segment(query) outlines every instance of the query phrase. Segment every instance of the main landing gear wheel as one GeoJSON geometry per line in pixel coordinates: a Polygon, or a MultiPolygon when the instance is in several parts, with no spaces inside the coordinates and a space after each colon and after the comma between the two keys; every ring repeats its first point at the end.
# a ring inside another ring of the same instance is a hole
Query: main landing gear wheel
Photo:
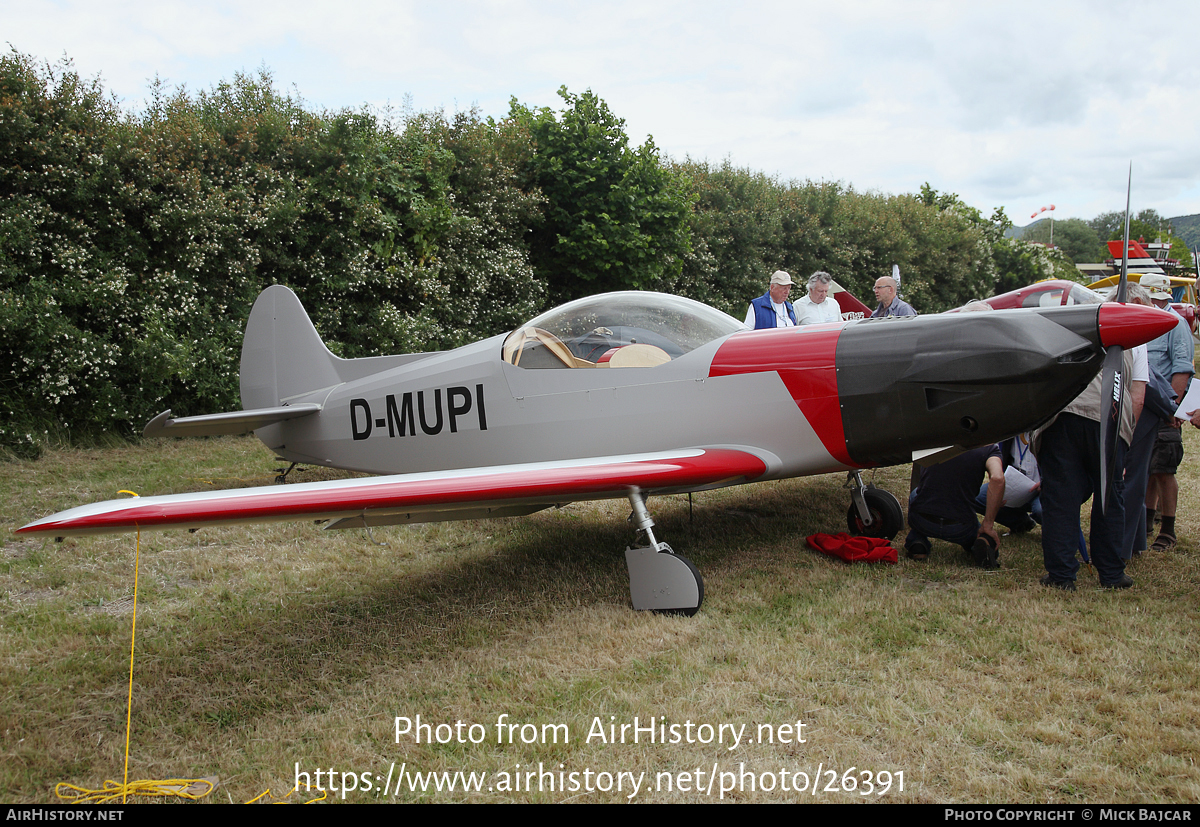
{"type": "Polygon", "coordinates": [[[900,531],[904,525],[903,513],[898,499],[888,491],[869,485],[861,489],[861,494],[871,518],[869,526],[863,519],[856,503],[852,502],[847,513],[847,522],[848,530],[851,535],[881,538],[891,541],[900,531]]]}
{"type": "Polygon", "coordinates": [[[657,542],[652,529],[653,521],[645,507],[645,496],[634,486],[628,494],[633,510],[631,518],[637,530],[649,541],[647,546],[626,549],[625,554],[629,573],[631,601],[634,609],[681,615],[690,617],[698,612],[704,598],[704,585],[700,573],[688,559],[674,553],[668,544],[657,542]]]}
{"type": "Polygon", "coordinates": [[[625,554],[630,577],[631,602],[636,610],[648,610],[664,614],[674,614],[690,617],[697,613],[703,601],[704,589],[702,577],[694,565],[686,558],[672,552],[667,544],[661,543],[655,547],[627,548],[625,554]]]}

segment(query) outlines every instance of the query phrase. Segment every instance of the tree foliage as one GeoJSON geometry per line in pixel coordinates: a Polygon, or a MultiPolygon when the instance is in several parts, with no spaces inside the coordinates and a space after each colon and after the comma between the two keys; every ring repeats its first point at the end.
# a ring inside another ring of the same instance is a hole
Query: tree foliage
{"type": "Polygon", "coordinates": [[[384,128],[367,112],[309,113],[300,102],[276,92],[270,74],[242,75],[196,96],[156,91],[146,112],[124,117],[96,82],[83,81],[68,62],[46,67],[14,52],[0,59],[0,327],[4,394],[0,394],[0,444],[30,445],[51,427],[79,435],[113,429],[130,433],[163,407],[186,413],[236,408],[241,330],[256,293],[272,282],[295,288],[330,345],[349,357],[451,346],[507,328],[542,309],[545,291],[529,264],[524,238],[541,198],[520,188],[514,160],[500,134],[509,128],[481,121],[477,113],[421,115],[395,130],[384,128]]]}
{"type": "Polygon", "coordinates": [[[690,161],[674,164],[676,172],[687,180],[694,205],[690,221],[694,249],[685,259],[679,291],[741,317],[749,299],[765,291],[770,272],[784,268],[799,282],[818,269],[830,272],[842,286],[868,301],[876,278],[891,275],[894,263],[902,269],[902,294],[926,313],[944,310],[990,294],[995,280],[989,249],[992,225],[952,195],[942,197],[930,189],[930,198],[862,193],[833,182],[785,182],[726,163],[718,165],[690,161]]]}
{"type": "Polygon", "coordinates": [[[1022,288],[1035,282],[1047,279],[1062,279],[1080,282],[1084,281],[1082,274],[1060,250],[1047,247],[1021,239],[1010,239],[998,241],[993,249],[993,259],[996,265],[998,276],[995,293],[1003,293],[1022,288]]]}
{"type": "Polygon", "coordinates": [[[629,147],[623,121],[612,114],[606,103],[589,90],[578,96],[563,87],[558,91],[565,104],[561,117],[548,107],[532,110],[512,99],[509,118],[528,132],[530,148],[523,165],[528,189],[538,188],[545,200],[542,214],[529,232],[530,259],[536,274],[548,287],[553,300],[561,301],[605,291],[629,289],[670,289],[680,274],[683,256],[688,253],[687,202],[677,181],[661,163],[652,139],[635,149],[629,147]]]}
{"type": "MultiPolygon", "coordinates": [[[[1171,221],[1160,215],[1156,209],[1143,209],[1130,217],[1130,239],[1151,242],[1161,241],[1171,245],[1168,257],[1178,259],[1185,268],[1190,267],[1191,260],[1189,247],[1186,241],[1176,233],[1171,221]]],[[[1104,241],[1121,240],[1124,236],[1124,212],[1113,211],[1100,214],[1088,223],[1104,241]]],[[[1105,258],[1111,257],[1105,245],[1106,254],[1105,258]]]]}
{"type": "Polygon", "coordinates": [[[820,268],[865,300],[875,280],[900,266],[903,297],[923,313],[941,311],[1010,287],[1074,270],[1064,257],[1002,236],[1011,224],[1001,209],[988,216],[927,184],[916,195],[861,192],[837,182],[785,181],[731,165],[661,159],[652,140],[632,148],[623,123],[591,90],[577,96],[561,88],[562,110],[528,108],[513,100],[507,119],[486,121],[476,112],[411,114],[394,121],[367,110],[314,111],[277,89],[268,71],[242,75],[195,94],[154,83],[146,110],[124,114],[97,81],[81,79],[67,60],[49,66],[13,51],[0,62],[0,445],[29,449],[51,431],[81,438],[100,433],[132,434],[163,408],[187,414],[238,408],[238,363],[243,326],[256,295],[272,282],[295,289],[329,346],[345,357],[447,348],[510,329],[556,302],[609,290],[654,288],[696,298],[740,317],[777,268],[801,280],[820,268]]]}
{"type": "MultiPolygon", "coordinates": [[[[1172,232],[1171,224],[1154,209],[1145,209],[1130,216],[1130,238],[1135,240],[1140,237],[1152,241],[1159,237],[1172,232]]],[[[1125,211],[1104,212],[1087,222],[1097,233],[1102,241],[1123,239],[1125,211]]]]}
{"type": "MultiPolygon", "coordinates": [[[[1096,231],[1089,223],[1077,218],[1069,218],[1053,222],[1053,243],[1074,264],[1101,262],[1109,257],[1108,249],[1102,242],[1096,231]]],[[[1022,237],[1023,241],[1047,244],[1051,243],[1051,222],[1042,221],[1026,229],[1022,237]]]]}
{"type": "Polygon", "coordinates": [[[1183,216],[1177,216],[1172,219],[1173,229],[1188,247],[1194,250],[1200,247],[1200,214],[1194,214],[1183,216]]]}

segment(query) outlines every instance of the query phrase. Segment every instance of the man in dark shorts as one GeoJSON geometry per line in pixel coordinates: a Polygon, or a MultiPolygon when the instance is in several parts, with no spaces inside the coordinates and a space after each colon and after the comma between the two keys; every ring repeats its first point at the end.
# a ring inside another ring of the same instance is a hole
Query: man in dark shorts
{"type": "Polygon", "coordinates": [[[994,444],[971,450],[931,467],[920,469],[919,482],[911,493],[908,520],[911,529],[905,540],[906,555],[915,560],[926,560],[931,550],[930,538],[936,538],[960,545],[982,568],[997,568],[999,539],[993,523],[1004,499],[1004,477],[999,446],[994,444]],[[987,505],[982,524],[977,520],[974,503],[981,481],[986,475],[988,483],[987,505]]]}
{"type": "MultiPolygon", "coordinates": [[[[1151,525],[1156,508],[1162,518],[1160,532],[1150,548],[1155,551],[1168,551],[1176,545],[1175,523],[1178,495],[1178,485],[1175,474],[1183,456],[1182,438],[1179,420],[1173,420],[1160,426],[1151,459],[1145,507],[1148,529],[1151,525]]],[[[1169,381],[1178,399],[1182,399],[1194,372],[1194,347],[1188,324],[1180,317],[1175,328],[1147,345],[1149,363],[1161,376],[1169,381]]],[[[1169,277],[1157,274],[1145,274],[1140,280],[1141,286],[1147,290],[1155,306],[1170,311],[1171,289],[1169,277]]]]}
{"type": "MultiPolygon", "coordinates": [[[[1152,451],[1149,469],[1149,479],[1146,510],[1148,520],[1152,520],[1154,511],[1158,510],[1161,517],[1160,531],[1150,549],[1156,551],[1168,551],[1176,545],[1175,523],[1178,500],[1178,485],[1176,474],[1183,457],[1182,435],[1177,422],[1172,422],[1160,426],[1152,451]],[[1149,504],[1152,496],[1155,502],[1154,509],[1149,504]]],[[[1153,524],[1148,522],[1148,529],[1153,524]]]]}

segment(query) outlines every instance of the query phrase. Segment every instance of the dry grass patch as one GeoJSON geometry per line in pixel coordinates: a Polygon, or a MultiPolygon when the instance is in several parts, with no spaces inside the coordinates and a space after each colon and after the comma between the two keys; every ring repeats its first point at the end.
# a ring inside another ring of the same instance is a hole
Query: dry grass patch
{"type": "MultiPolygon", "coordinates": [[[[487,790],[515,769],[646,773],[637,801],[704,801],[718,795],[654,788],[660,773],[730,771],[903,770],[904,791],[894,784],[885,801],[1194,801],[1200,797],[1196,587],[1200,582],[1195,465],[1200,439],[1188,433],[1177,551],[1134,561],[1134,590],[1103,593],[1083,574],[1075,595],[1043,590],[1039,534],[1005,538],[997,573],[972,568],[960,550],[938,542],[929,563],[852,568],[806,549],[805,534],[843,529],[847,502],[840,475],[697,494],[692,518],[686,496],[651,500],[658,534],[699,566],[707,581],[705,608],[691,620],[632,612],[622,550],[632,537],[625,503],[580,504],[519,519],[375,529],[373,545],[363,532],[325,532],[307,523],[143,534],[131,765],[133,777],[221,776],[217,800],[247,800],[268,787],[279,794],[292,787],[296,767],[376,775],[375,790],[348,793],[348,801],[376,800],[389,769],[488,773],[480,792],[402,790],[393,800],[624,801],[630,791],[487,790]],[[594,722],[631,723],[746,725],[741,744],[588,742],[594,722]],[[477,723],[486,729],[483,744],[395,742],[394,718],[420,716],[425,723],[477,723]],[[803,721],[806,743],[751,743],[761,723],[776,727],[803,721]],[[547,735],[536,743],[497,743],[495,725],[499,716],[547,735]]],[[[47,802],[58,780],[96,787],[122,767],[134,537],[127,535],[49,542],[8,539],[0,562],[0,730],[5,735],[0,794],[9,801],[47,802]]],[[[253,439],[223,439],[48,452],[40,461],[0,464],[0,490],[10,504],[4,528],[128,488],[147,494],[268,483],[277,464],[253,439]]],[[[858,801],[858,793],[803,794],[756,789],[726,794],[737,801],[858,801]]],[[[901,494],[907,490],[907,468],[876,471],[875,483],[901,494]]],[[[296,470],[291,479],[326,477],[337,472],[296,470]]]]}

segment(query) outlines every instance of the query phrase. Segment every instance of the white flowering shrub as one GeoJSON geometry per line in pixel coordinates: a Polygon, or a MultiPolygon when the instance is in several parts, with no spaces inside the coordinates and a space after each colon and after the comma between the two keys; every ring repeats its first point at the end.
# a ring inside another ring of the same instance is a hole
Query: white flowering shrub
{"type": "Polygon", "coordinates": [[[371,113],[313,113],[275,90],[269,76],[243,77],[194,96],[156,86],[146,112],[125,115],[96,82],[82,81],[68,62],[43,66],[14,51],[0,60],[0,445],[30,451],[49,433],[84,439],[104,432],[137,433],[147,419],[166,407],[185,414],[237,409],[239,344],[251,303],[265,285],[282,282],[296,290],[332,349],[347,357],[442,348],[506,330],[543,309],[545,291],[528,264],[525,236],[541,197],[518,188],[506,126],[483,121],[476,113],[418,115],[400,123],[381,123],[371,113]]]}

